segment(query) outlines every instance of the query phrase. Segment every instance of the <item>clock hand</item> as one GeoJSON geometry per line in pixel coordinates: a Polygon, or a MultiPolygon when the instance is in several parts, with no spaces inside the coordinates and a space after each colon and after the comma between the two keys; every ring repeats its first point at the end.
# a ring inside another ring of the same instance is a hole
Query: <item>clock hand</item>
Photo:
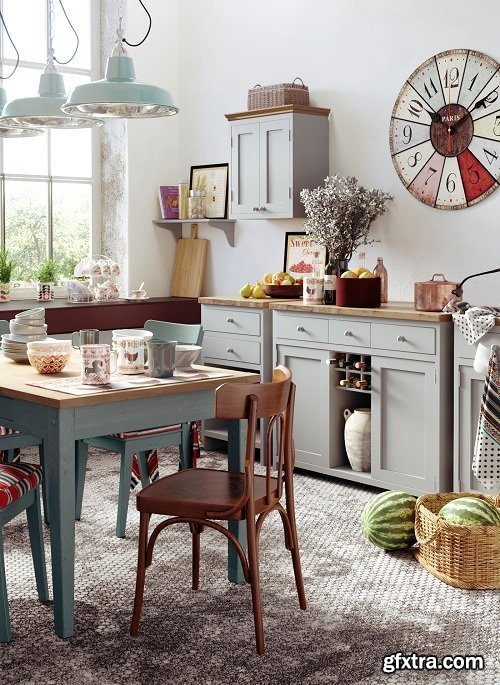
{"type": "Polygon", "coordinates": [[[485,103],[491,94],[491,93],[478,101],[477,101],[471,110],[465,114],[451,127],[453,132],[462,124],[475,109],[479,109],[481,106],[486,107],[485,103]]]}

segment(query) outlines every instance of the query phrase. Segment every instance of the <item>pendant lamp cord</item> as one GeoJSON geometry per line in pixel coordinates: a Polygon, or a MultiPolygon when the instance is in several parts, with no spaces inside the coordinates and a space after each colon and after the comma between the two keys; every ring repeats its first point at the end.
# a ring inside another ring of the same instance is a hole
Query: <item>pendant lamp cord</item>
{"type": "MultiPolygon", "coordinates": [[[[149,19],[149,26],[145,35],[141,41],[135,44],[128,42],[124,37],[121,41],[131,47],[135,47],[139,46],[144,43],[148,36],[150,32],[152,24],[152,20],[151,16],[149,12],[142,1],[143,0],[139,0],[140,4],[145,11],[149,19]]],[[[120,2],[120,15],[121,11],[122,6],[120,2]]],[[[120,23],[123,18],[124,17],[120,16],[120,23]]]]}
{"type": "MultiPolygon", "coordinates": [[[[70,63],[73,59],[77,52],[79,47],[79,37],[77,32],[71,22],[67,14],[63,4],[62,0],[58,0],[67,22],[75,35],[76,41],[76,46],[74,51],[70,58],[66,61],[62,61],[58,60],[54,55],[53,57],[54,61],[61,65],[66,65],[70,63]]],[[[53,21],[54,19],[53,2],[51,2],[50,15],[50,48],[52,51],[53,33],[53,21]]]]}
{"type": "Polygon", "coordinates": [[[13,76],[17,69],[19,64],[19,53],[15,44],[9,32],[5,22],[3,16],[2,12],[0,10],[0,19],[6,34],[7,35],[14,50],[16,54],[16,63],[12,71],[8,76],[4,76],[0,74],[0,79],[5,80],[13,76]]]}

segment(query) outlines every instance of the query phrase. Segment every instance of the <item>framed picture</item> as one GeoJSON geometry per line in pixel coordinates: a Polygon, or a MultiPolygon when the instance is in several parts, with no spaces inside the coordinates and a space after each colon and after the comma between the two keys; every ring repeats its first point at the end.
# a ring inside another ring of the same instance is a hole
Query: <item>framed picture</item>
{"type": "Polygon", "coordinates": [[[284,264],[283,271],[289,273],[295,278],[301,278],[313,274],[313,264],[315,257],[315,253],[318,252],[322,267],[321,276],[323,276],[326,262],[327,252],[325,247],[317,244],[311,237],[304,232],[298,233],[288,231],[285,235],[285,241],[284,264]]]}
{"type": "Polygon", "coordinates": [[[190,190],[203,190],[206,194],[206,217],[211,218],[223,219],[227,218],[228,184],[228,163],[223,164],[196,166],[191,166],[190,181],[190,190]]]}

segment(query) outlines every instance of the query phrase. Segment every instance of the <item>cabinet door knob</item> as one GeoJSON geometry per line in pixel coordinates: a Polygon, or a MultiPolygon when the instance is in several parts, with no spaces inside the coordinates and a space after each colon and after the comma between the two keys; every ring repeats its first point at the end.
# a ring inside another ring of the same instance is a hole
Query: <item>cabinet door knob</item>
{"type": "Polygon", "coordinates": [[[401,335],[397,336],[397,341],[400,342],[406,342],[406,340],[405,336],[401,335]]]}
{"type": "Polygon", "coordinates": [[[252,206],[252,211],[256,212],[261,210],[260,209],[260,208],[256,206],[254,206],[253,208],[252,206]]]}
{"type": "Polygon", "coordinates": [[[297,331],[300,332],[305,332],[305,330],[303,326],[297,326],[297,331]]]}
{"type": "Polygon", "coordinates": [[[267,211],[267,208],[263,206],[261,206],[258,211],[267,211]]]}
{"type": "Polygon", "coordinates": [[[346,330],[345,332],[344,330],[344,336],[348,337],[353,335],[353,334],[350,330],[346,330]]]}
{"type": "Polygon", "coordinates": [[[227,319],[226,317],[226,322],[228,323],[232,323],[234,322],[233,318],[229,317],[227,319]]]}
{"type": "Polygon", "coordinates": [[[232,354],[234,353],[234,349],[230,347],[229,346],[226,350],[226,352],[232,354]]]}

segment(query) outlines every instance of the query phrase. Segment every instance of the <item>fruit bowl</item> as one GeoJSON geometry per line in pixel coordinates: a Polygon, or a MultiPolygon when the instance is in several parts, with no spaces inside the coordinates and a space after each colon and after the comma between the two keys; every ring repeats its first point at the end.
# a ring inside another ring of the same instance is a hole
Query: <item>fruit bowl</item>
{"type": "Polygon", "coordinates": [[[269,296],[273,298],[298,298],[302,295],[303,289],[302,284],[298,285],[281,285],[263,284],[262,287],[265,293],[269,296]]]}

